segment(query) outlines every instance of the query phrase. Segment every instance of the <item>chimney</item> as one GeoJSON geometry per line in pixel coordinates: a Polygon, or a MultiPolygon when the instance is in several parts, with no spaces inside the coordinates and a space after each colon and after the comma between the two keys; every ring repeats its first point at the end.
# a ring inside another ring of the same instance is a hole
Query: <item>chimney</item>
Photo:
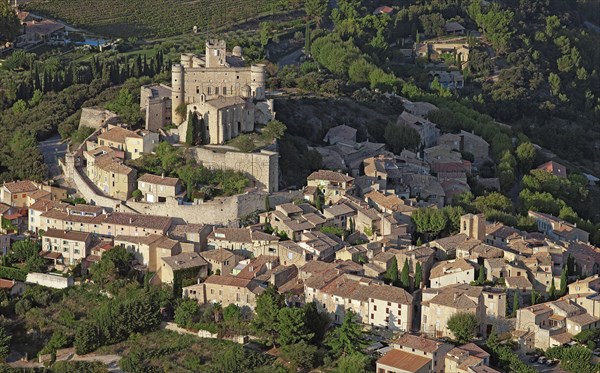
{"type": "Polygon", "coordinates": [[[455,292],[453,295],[454,301],[456,301],[458,297],[458,293],[455,292]]]}
{"type": "Polygon", "coordinates": [[[129,223],[130,224],[132,224],[133,220],[130,216],[129,223]]]}
{"type": "Polygon", "coordinates": [[[164,172],[162,172],[161,175],[161,179],[164,179],[164,172]]]}

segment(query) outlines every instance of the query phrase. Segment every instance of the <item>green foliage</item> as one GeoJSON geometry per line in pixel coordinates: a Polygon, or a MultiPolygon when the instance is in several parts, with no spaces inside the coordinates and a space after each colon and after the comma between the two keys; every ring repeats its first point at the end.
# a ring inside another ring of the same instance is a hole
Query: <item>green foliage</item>
{"type": "Polygon", "coordinates": [[[274,119],[268,122],[266,126],[263,130],[263,135],[267,137],[271,142],[275,139],[281,139],[284,135],[287,129],[286,125],[282,122],[274,119]]]}
{"type": "Polygon", "coordinates": [[[307,17],[316,21],[317,25],[320,25],[321,21],[326,14],[328,8],[328,4],[327,0],[304,0],[304,7],[307,17]]]}
{"type": "Polygon", "coordinates": [[[46,345],[40,352],[40,354],[45,354],[49,353],[56,352],[56,350],[70,346],[72,343],[72,338],[71,338],[60,331],[55,331],[46,345]]]}
{"type": "Polygon", "coordinates": [[[386,128],[384,137],[386,142],[394,153],[399,154],[405,149],[414,150],[421,144],[421,140],[419,135],[412,127],[393,124],[388,124],[386,128]]]}
{"type": "Polygon", "coordinates": [[[551,359],[559,359],[561,368],[569,372],[586,373],[597,373],[600,371],[598,366],[591,363],[592,353],[589,349],[584,346],[577,346],[563,347],[552,347],[546,350],[546,356],[551,359]]]}
{"type": "Polygon", "coordinates": [[[12,41],[15,37],[19,35],[21,27],[20,22],[15,13],[10,6],[8,2],[5,1],[0,4],[0,44],[6,41],[12,41]]]}
{"type": "Polygon", "coordinates": [[[551,285],[548,292],[548,296],[550,299],[554,299],[556,296],[556,291],[555,282],[554,278],[552,278],[551,283],[551,285]]]}
{"type": "Polygon", "coordinates": [[[75,132],[67,134],[65,134],[66,137],[60,136],[64,138],[71,136],[71,143],[75,145],[81,144],[86,139],[95,131],[93,128],[84,126],[75,131],[75,132]]]}
{"type": "Polygon", "coordinates": [[[333,329],[328,336],[325,343],[331,348],[332,355],[338,357],[356,353],[361,353],[366,344],[363,333],[361,324],[356,321],[356,315],[352,310],[348,309],[341,325],[333,329]]]}
{"type": "Polygon", "coordinates": [[[255,316],[252,322],[252,326],[256,330],[257,334],[267,339],[269,343],[273,344],[278,337],[279,327],[278,328],[279,310],[284,306],[284,299],[273,287],[269,287],[257,297],[255,311],[255,316]]]}
{"type": "Polygon", "coordinates": [[[17,268],[8,267],[4,266],[0,266],[0,278],[1,278],[20,281],[25,281],[27,274],[27,272],[19,269],[17,268]]]}
{"type": "Polygon", "coordinates": [[[122,88],[119,92],[118,98],[107,105],[107,109],[112,111],[118,114],[125,122],[129,124],[134,125],[141,121],[141,117],[139,105],[139,96],[136,100],[133,93],[127,88],[122,88]]]}
{"type": "Polygon", "coordinates": [[[335,235],[341,238],[345,236],[346,235],[346,231],[342,228],[337,227],[333,226],[322,226],[320,229],[321,232],[330,234],[335,235]]]}
{"type": "Polygon", "coordinates": [[[519,296],[517,291],[514,291],[513,296],[513,297],[512,316],[516,316],[517,312],[519,308],[519,296]]]}
{"type": "Polygon", "coordinates": [[[408,259],[405,259],[401,273],[400,280],[400,286],[406,290],[411,290],[410,275],[409,276],[410,271],[408,261],[408,259]]]}
{"type": "Polygon", "coordinates": [[[297,368],[304,369],[312,369],[315,365],[315,360],[317,351],[317,347],[313,345],[309,344],[305,341],[301,341],[297,343],[290,345],[285,345],[281,347],[282,357],[287,360],[291,362],[293,366],[297,368]]]}
{"type": "Polygon", "coordinates": [[[410,216],[415,225],[417,230],[416,232],[429,234],[435,236],[441,232],[445,228],[447,224],[447,219],[442,210],[435,209],[429,208],[419,208],[410,216]]]}
{"type": "Polygon", "coordinates": [[[265,357],[255,352],[245,348],[237,344],[233,344],[226,348],[214,356],[212,372],[218,373],[241,372],[248,372],[252,371],[257,367],[265,364],[265,357]]]}
{"type": "Polygon", "coordinates": [[[178,326],[189,329],[192,328],[194,322],[195,322],[199,312],[199,307],[197,301],[192,299],[185,299],[187,300],[182,300],[176,309],[174,315],[174,320],[178,326]]]}
{"type": "Polygon", "coordinates": [[[486,281],[485,267],[484,266],[480,266],[477,282],[479,285],[483,285],[486,281]]]}
{"type": "Polygon", "coordinates": [[[536,157],[536,150],[531,142],[523,142],[516,148],[515,153],[517,159],[519,164],[519,167],[522,173],[528,172],[531,168],[536,157]]]}
{"type": "Polygon", "coordinates": [[[497,192],[493,192],[484,196],[480,196],[475,199],[474,204],[477,209],[485,213],[491,211],[495,210],[508,213],[512,213],[513,209],[513,205],[510,199],[502,194],[497,192]]]}
{"type": "Polygon", "coordinates": [[[143,192],[141,190],[137,189],[135,189],[132,193],[132,198],[136,201],[140,201],[143,197],[143,192]]]}
{"type": "Polygon", "coordinates": [[[474,314],[463,312],[459,312],[449,317],[447,324],[448,329],[453,333],[454,337],[458,342],[463,344],[471,341],[475,335],[475,333],[478,323],[476,316],[474,314]]]}
{"type": "Polygon", "coordinates": [[[240,307],[232,303],[227,306],[223,309],[223,318],[226,323],[229,323],[233,325],[236,325],[243,321],[243,316],[240,307]]]}
{"type": "Polygon", "coordinates": [[[562,295],[566,294],[567,290],[568,275],[568,268],[565,266],[564,266],[561,272],[560,285],[560,295],[562,295]]]}
{"type": "Polygon", "coordinates": [[[418,260],[415,269],[415,276],[414,283],[416,288],[419,289],[420,289],[423,281],[423,274],[421,265],[419,261],[418,260]]]}
{"type": "Polygon", "coordinates": [[[72,361],[62,360],[54,363],[51,367],[51,371],[54,373],[105,373],[109,372],[105,365],[101,362],[97,361],[72,361]]]}
{"type": "Polygon", "coordinates": [[[31,257],[37,256],[41,248],[41,243],[27,239],[25,240],[17,241],[12,245],[8,255],[9,257],[9,261],[13,263],[17,262],[22,263],[31,257]]]}
{"type": "Polygon", "coordinates": [[[283,307],[278,311],[277,321],[278,337],[277,342],[282,346],[291,346],[303,342],[309,342],[315,335],[309,331],[305,323],[305,313],[303,308],[295,308],[283,307]]]}
{"type": "Polygon", "coordinates": [[[309,331],[314,335],[312,342],[318,344],[322,341],[331,323],[331,321],[327,313],[318,311],[315,301],[307,303],[303,306],[305,318],[305,323],[309,331]]]}
{"type": "Polygon", "coordinates": [[[340,357],[337,361],[337,365],[336,372],[341,373],[366,373],[371,371],[370,366],[370,360],[368,356],[361,353],[353,353],[340,357]]]}
{"type": "Polygon", "coordinates": [[[127,339],[132,332],[148,332],[159,327],[161,320],[160,310],[161,304],[158,292],[147,292],[137,289],[126,296],[111,299],[101,304],[97,309],[91,310],[89,317],[77,327],[74,344],[77,354],[86,354],[103,345],[112,344],[127,339]]]}
{"type": "Polygon", "coordinates": [[[11,338],[11,336],[7,334],[7,333],[4,327],[0,326],[0,361],[4,362],[9,353],[9,345],[11,338]]]}
{"type": "Polygon", "coordinates": [[[17,116],[19,116],[27,111],[28,107],[27,103],[23,100],[17,100],[13,105],[12,109],[13,113],[17,116]]]}
{"type": "Polygon", "coordinates": [[[391,262],[390,266],[389,266],[384,275],[384,279],[389,283],[395,285],[399,284],[398,283],[399,277],[399,273],[397,260],[396,256],[393,256],[391,262]]]}

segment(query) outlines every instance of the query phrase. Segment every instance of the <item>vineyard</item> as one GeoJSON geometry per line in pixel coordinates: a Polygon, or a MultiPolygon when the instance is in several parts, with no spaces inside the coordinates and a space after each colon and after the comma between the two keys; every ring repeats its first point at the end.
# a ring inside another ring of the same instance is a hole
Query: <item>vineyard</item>
{"type": "Polygon", "coordinates": [[[80,28],[101,35],[111,37],[132,37],[145,38],[166,37],[191,32],[195,25],[200,31],[213,30],[251,19],[261,15],[265,15],[286,10],[298,5],[299,1],[277,0],[122,0],[34,0],[26,5],[26,10],[52,18],[62,20],[76,28],[80,28]]]}

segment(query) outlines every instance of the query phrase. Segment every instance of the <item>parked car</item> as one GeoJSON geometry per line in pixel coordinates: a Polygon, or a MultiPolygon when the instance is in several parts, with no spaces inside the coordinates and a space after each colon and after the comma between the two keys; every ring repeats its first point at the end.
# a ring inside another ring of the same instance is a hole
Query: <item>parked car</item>
{"type": "Polygon", "coordinates": [[[554,366],[558,364],[558,360],[550,360],[550,359],[546,361],[545,365],[548,366],[554,366]]]}
{"type": "Polygon", "coordinates": [[[545,363],[547,360],[547,358],[543,356],[542,356],[538,358],[537,362],[540,364],[545,364],[545,363]]]}
{"type": "Polygon", "coordinates": [[[535,363],[537,361],[538,357],[536,356],[532,356],[531,358],[530,356],[529,363],[535,363]]]}

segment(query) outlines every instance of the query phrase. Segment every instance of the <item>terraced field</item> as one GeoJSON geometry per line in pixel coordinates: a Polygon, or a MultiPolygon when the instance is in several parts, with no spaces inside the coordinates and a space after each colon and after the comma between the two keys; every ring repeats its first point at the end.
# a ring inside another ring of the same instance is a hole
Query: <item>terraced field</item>
{"type": "Polygon", "coordinates": [[[207,29],[212,30],[244,21],[265,14],[286,10],[287,4],[292,2],[276,0],[122,0],[34,0],[25,5],[26,10],[39,14],[64,21],[77,28],[81,28],[103,36],[114,37],[133,37],[143,38],[166,37],[191,32],[194,26],[203,31],[207,29]]]}

